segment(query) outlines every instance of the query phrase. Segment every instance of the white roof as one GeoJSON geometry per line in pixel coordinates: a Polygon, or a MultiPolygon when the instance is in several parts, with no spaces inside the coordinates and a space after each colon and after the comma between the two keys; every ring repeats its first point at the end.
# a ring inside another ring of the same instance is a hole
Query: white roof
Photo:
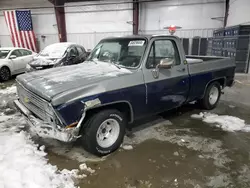
{"type": "Polygon", "coordinates": [[[50,46],[64,46],[67,47],[65,46],[76,45],[78,44],[71,42],[61,42],[59,43],[55,43],[47,45],[50,46]]]}

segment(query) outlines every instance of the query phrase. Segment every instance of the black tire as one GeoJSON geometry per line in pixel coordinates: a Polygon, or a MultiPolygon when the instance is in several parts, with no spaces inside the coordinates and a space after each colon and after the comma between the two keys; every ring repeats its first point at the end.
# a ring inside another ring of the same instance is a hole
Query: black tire
{"type": "Polygon", "coordinates": [[[95,155],[100,156],[104,156],[109,154],[113,152],[118,149],[123,141],[123,137],[124,138],[127,121],[125,117],[120,111],[116,110],[103,110],[99,112],[90,117],[83,126],[83,128],[81,132],[82,135],[81,140],[86,150],[95,155]],[[105,147],[101,146],[98,142],[97,139],[97,134],[98,130],[102,123],[109,119],[113,121],[118,122],[119,126],[119,135],[115,142],[111,146],[105,147]]]}
{"type": "Polygon", "coordinates": [[[3,81],[7,81],[11,78],[11,74],[9,68],[7,67],[2,67],[0,70],[0,80],[3,81]]]}
{"type": "Polygon", "coordinates": [[[200,100],[201,107],[207,110],[211,110],[215,108],[217,106],[220,99],[221,93],[221,86],[218,82],[214,82],[210,84],[209,85],[206,90],[203,99],[200,100]],[[210,99],[210,95],[212,91],[210,91],[214,88],[216,88],[218,91],[218,95],[215,96],[217,96],[215,102],[211,103],[210,99]]]}

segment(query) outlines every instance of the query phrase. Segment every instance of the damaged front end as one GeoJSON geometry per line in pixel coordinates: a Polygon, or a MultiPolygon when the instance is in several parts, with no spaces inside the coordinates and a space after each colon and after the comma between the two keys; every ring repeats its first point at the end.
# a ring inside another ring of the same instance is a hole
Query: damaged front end
{"type": "Polygon", "coordinates": [[[78,137],[79,139],[79,132],[81,124],[82,121],[79,121],[75,127],[63,127],[59,125],[53,124],[36,117],[35,116],[32,112],[23,105],[19,100],[15,100],[14,103],[17,108],[22,114],[24,116],[29,127],[28,127],[31,132],[36,134],[41,137],[46,138],[51,138],[59,140],[64,142],[68,142],[75,141],[78,137]]]}
{"type": "Polygon", "coordinates": [[[87,110],[95,107],[101,104],[101,102],[98,98],[93,100],[82,101],[78,101],[70,105],[62,105],[60,108],[56,109],[47,101],[43,99],[26,89],[20,84],[17,81],[17,92],[20,99],[13,101],[19,111],[21,112],[26,119],[28,125],[31,132],[36,134],[41,137],[47,138],[51,138],[59,140],[65,142],[71,142],[76,140],[80,137],[79,135],[83,120],[85,119],[85,115],[87,110]],[[67,117],[71,117],[69,122],[67,121],[67,117]],[[79,109],[74,106],[78,105],[79,109]],[[74,109],[76,113],[71,110],[74,109]]]}

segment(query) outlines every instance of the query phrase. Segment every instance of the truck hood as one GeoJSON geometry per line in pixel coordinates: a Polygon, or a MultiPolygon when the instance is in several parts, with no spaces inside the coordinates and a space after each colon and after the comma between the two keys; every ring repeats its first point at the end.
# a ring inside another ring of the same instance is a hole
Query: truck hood
{"type": "Polygon", "coordinates": [[[129,70],[124,68],[119,68],[114,65],[110,63],[102,62],[96,62],[88,61],[83,63],[76,65],[67,66],[55,68],[34,72],[29,73],[17,76],[17,82],[24,86],[27,89],[35,93],[45,99],[51,101],[53,97],[64,92],[84,88],[91,85],[96,84],[100,85],[104,80],[113,78],[119,76],[127,75],[133,73],[129,70]]]}

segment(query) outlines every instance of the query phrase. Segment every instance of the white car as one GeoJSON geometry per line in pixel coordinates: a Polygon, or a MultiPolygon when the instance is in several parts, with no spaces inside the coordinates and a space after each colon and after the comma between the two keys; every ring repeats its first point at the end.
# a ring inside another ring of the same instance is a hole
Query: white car
{"type": "Polygon", "coordinates": [[[6,81],[10,79],[12,75],[21,74],[19,73],[24,73],[26,68],[26,65],[33,60],[33,58],[36,54],[36,53],[28,49],[12,47],[7,47],[9,48],[0,48],[0,81],[6,81]]]}

